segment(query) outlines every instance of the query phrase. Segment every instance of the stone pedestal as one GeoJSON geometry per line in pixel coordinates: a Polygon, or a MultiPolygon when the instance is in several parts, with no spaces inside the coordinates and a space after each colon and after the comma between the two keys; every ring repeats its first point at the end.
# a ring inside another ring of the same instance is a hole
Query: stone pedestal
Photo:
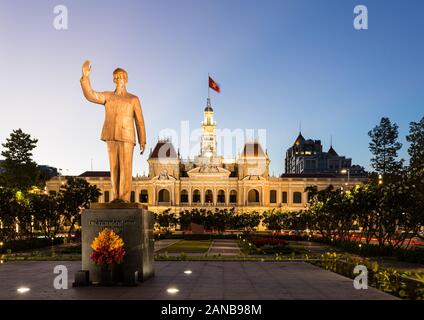
{"type": "Polygon", "coordinates": [[[105,228],[112,230],[120,236],[124,242],[124,248],[126,253],[122,264],[116,266],[116,274],[119,278],[118,280],[125,284],[134,285],[139,281],[143,281],[154,275],[154,243],[153,230],[154,218],[152,213],[145,208],[147,207],[134,203],[128,204],[122,203],[108,204],[92,204],[90,209],[85,210],[82,214],[82,270],[89,270],[89,281],[95,283],[100,281],[101,273],[101,268],[94,263],[90,257],[92,250],[91,245],[95,237],[105,228]]]}

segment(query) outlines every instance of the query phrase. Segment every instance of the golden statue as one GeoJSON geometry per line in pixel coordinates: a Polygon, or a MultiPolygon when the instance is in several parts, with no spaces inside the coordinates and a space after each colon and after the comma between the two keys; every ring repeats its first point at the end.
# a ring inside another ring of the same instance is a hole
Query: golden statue
{"type": "Polygon", "coordinates": [[[123,69],[119,68],[115,69],[113,73],[113,80],[116,85],[115,91],[96,92],[92,89],[89,78],[91,71],[91,66],[90,61],[86,60],[83,64],[82,69],[82,77],[80,81],[84,96],[91,102],[104,105],[105,107],[105,119],[101,135],[101,140],[106,141],[109,155],[112,193],[112,202],[130,202],[130,197],[132,181],[132,168],[133,152],[135,144],[135,138],[134,121],[137,130],[137,134],[141,152],[142,155],[145,149],[146,139],[144,121],[140,102],[137,96],[127,92],[126,87],[128,80],[127,72],[123,69]]]}

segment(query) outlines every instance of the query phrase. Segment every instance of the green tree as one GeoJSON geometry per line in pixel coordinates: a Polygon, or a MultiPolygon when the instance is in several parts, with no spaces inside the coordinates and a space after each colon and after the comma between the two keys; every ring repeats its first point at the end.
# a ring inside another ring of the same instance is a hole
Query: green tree
{"type": "Polygon", "coordinates": [[[42,230],[44,234],[47,239],[53,240],[60,229],[61,225],[61,216],[59,210],[58,202],[56,196],[52,196],[44,194],[32,194],[30,197],[30,205],[31,211],[35,221],[35,224],[38,230],[42,230]]]}
{"type": "Polygon", "coordinates": [[[0,186],[0,219],[1,223],[0,234],[0,241],[5,242],[14,239],[16,236],[16,227],[15,229],[16,221],[16,217],[12,211],[12,203],[14,196],[14,190],[0,186]]]}
{"type": "Polygon", "coordinates": [[[368,134],[372,141],[369,144],[369,148],[373,156],[371,160],[371,163],[374,169],[379,173],[385,175],[395,175],[398,171],[402,169],[403,163],[403,159],[397,160],[398,152],[403,145],[397,141],[398,137],[398,125],[395,123],[392,124],[389,118],[383,117],[380,122],[380,124],[374,127],[368,134]]]}
{"type": "Polygon", "coordinates": [[[408,149],[408,153],[410,157],[410,167],[423,168],[424,166],[424,117],[418,122],[411,122],[410,125],[409,136],[408,134],[406,138],[410,145],[408,149]]]}
{"type": "Polygon", "coordinates": [[[25,133],[20,128],[12,132],[3,145],[4,150],[0,153],[4,157],[4,161],[2,165],[3,172],[0,178],[0,183],[5,186],[12,188],[17,188],[23,191],[25,191],[32,186],[37,184],[39,178],[40,172],[37,165],[32,158],[32,151],[36,146],[38,139],[32,139],[30,135],[25,133]]]}
{"type": "Polygon", "coordinates": [[[29,198],[29,194],[25,192],[19,190],[14,193],[10,203],[11,214],[15,216],[18,227],[16,236],[21,239],[25,239],[32,238],[34,229],[33,226],[33,217],[31,214],[29,198]]]}
{"type": "Polygon", "coordinates": [[[159,227],[163,228],[168,232],[171,227],[176,225],[178,221],[178,220],[175,214],[170,212],[171,209],[167,209],[160,214],[155,214],[155,220],[159,227]]]}
{"type": "Polygon", "coordinates": [[[58,197],[59,205],[59,210],[70,224],[68,234],[69,238],[76,224],[81,225],[81,219],[80,215],[83,209],[87,209],[92,202],[96,202],[101,194],[100,190],[95,185],[91,185],[84,179],[72,177],[68,177],[65,185],[61,187],[58,197]]]}
{"type": "Polygon", "coordinates": [[[284,214],[281,212],[273,209],[263,213],[263,223],[266,227],[269,230],[276,231],[280,231],[283,227],[284,218],[284,214]]]}

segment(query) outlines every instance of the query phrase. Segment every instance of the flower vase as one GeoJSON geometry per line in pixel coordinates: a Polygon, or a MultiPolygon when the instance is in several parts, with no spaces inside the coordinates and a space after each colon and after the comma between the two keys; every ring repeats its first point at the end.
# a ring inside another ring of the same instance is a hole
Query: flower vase
{"type": "Polygon", "coordinates": [[[101,267],[100,278],[100,285],[103,286],[112,286],[115,284],[113,279],[112,268],[109,266],[111,265],[104,265],[101,267]]]}

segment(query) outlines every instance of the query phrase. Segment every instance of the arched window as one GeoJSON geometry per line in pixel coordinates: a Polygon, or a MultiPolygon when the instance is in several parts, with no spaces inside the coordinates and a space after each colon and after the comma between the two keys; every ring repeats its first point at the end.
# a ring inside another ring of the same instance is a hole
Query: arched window
{"type": "Polygon", "coordinates": [[[144,190],[146,189],[142,190],[141,189],[139,196],[139,202],[142,203],[148,203],[148,190],[144,190]]]}
{"type": "Polygon", "coordinates": [[[135,202],[135,192],[133,191],[131,191],[130,198],[130,202],[133,203],[135,202]]]}
{"type": "Polygon", "coordinates": [[[180,196],[180,202],[183,203],[188,203],[189,201],[189,199],[187,190],[182,190],[180,196]]]}
{"type": "Polygon", "coordinates": [[[233,190],[231,190],[230,193],[230,197],[229,202],[233,204],[236,204],[237,202],[237,191],[233,190]]]}
{"type": "Polygon", "coordinates": [[[277,194],[276,190],[270,190],[270,203],[274,204],[277,203],[277,194]]]}
{"type": "Polygon", "coordinates": [[[302,203],[302,193],[300,192],[294,192],[293,195],[293,203],[298,204],[302,203]]]}
{"type": "Polygon", "coordinates": [[[249,191],[248,196],[248,202],[251,203],[259,203],[259,192],[255,189],[253,189],[249,191]]]}
{"type": "Polygon", "coordinates": [[[166,189],[162,189],[159,191],[158,198],[158,202],[165,203],[169,203],[170,201],[170,194],[168,190],[166,189]]]}
{"type": "Polygon", "coordinates": [[[288,202],[288,195],[286,191],[283,191],[282,194],[282,202],[283,204],[287,204],[288,202]]]}
{"type": "Polygon", "coordinates": [[[109,203],[110,199],[110,196],[109,191],[105,191],[104,194],[104,201],[105,203],[109,203]]]}
{"type": "Polygon", "coordinates": [[[207,190],[205,194],[205,203],[213,203],[213,194],[212,190],[207,190]]]}
{"type": "Polygon", "coordinates": [[[193,191],[192,198],[192,202],[195,203],[199,203],[201,202],[201,198],[200,191],[196,189],[196,190],[193,191]]]}
{"type": "Polygon", "coordinates": [[[221,204],[224,204],[225,202],[225,191],[223,190],[219,190],[218,193],[217,198],[217,202],[221,204]]]}

